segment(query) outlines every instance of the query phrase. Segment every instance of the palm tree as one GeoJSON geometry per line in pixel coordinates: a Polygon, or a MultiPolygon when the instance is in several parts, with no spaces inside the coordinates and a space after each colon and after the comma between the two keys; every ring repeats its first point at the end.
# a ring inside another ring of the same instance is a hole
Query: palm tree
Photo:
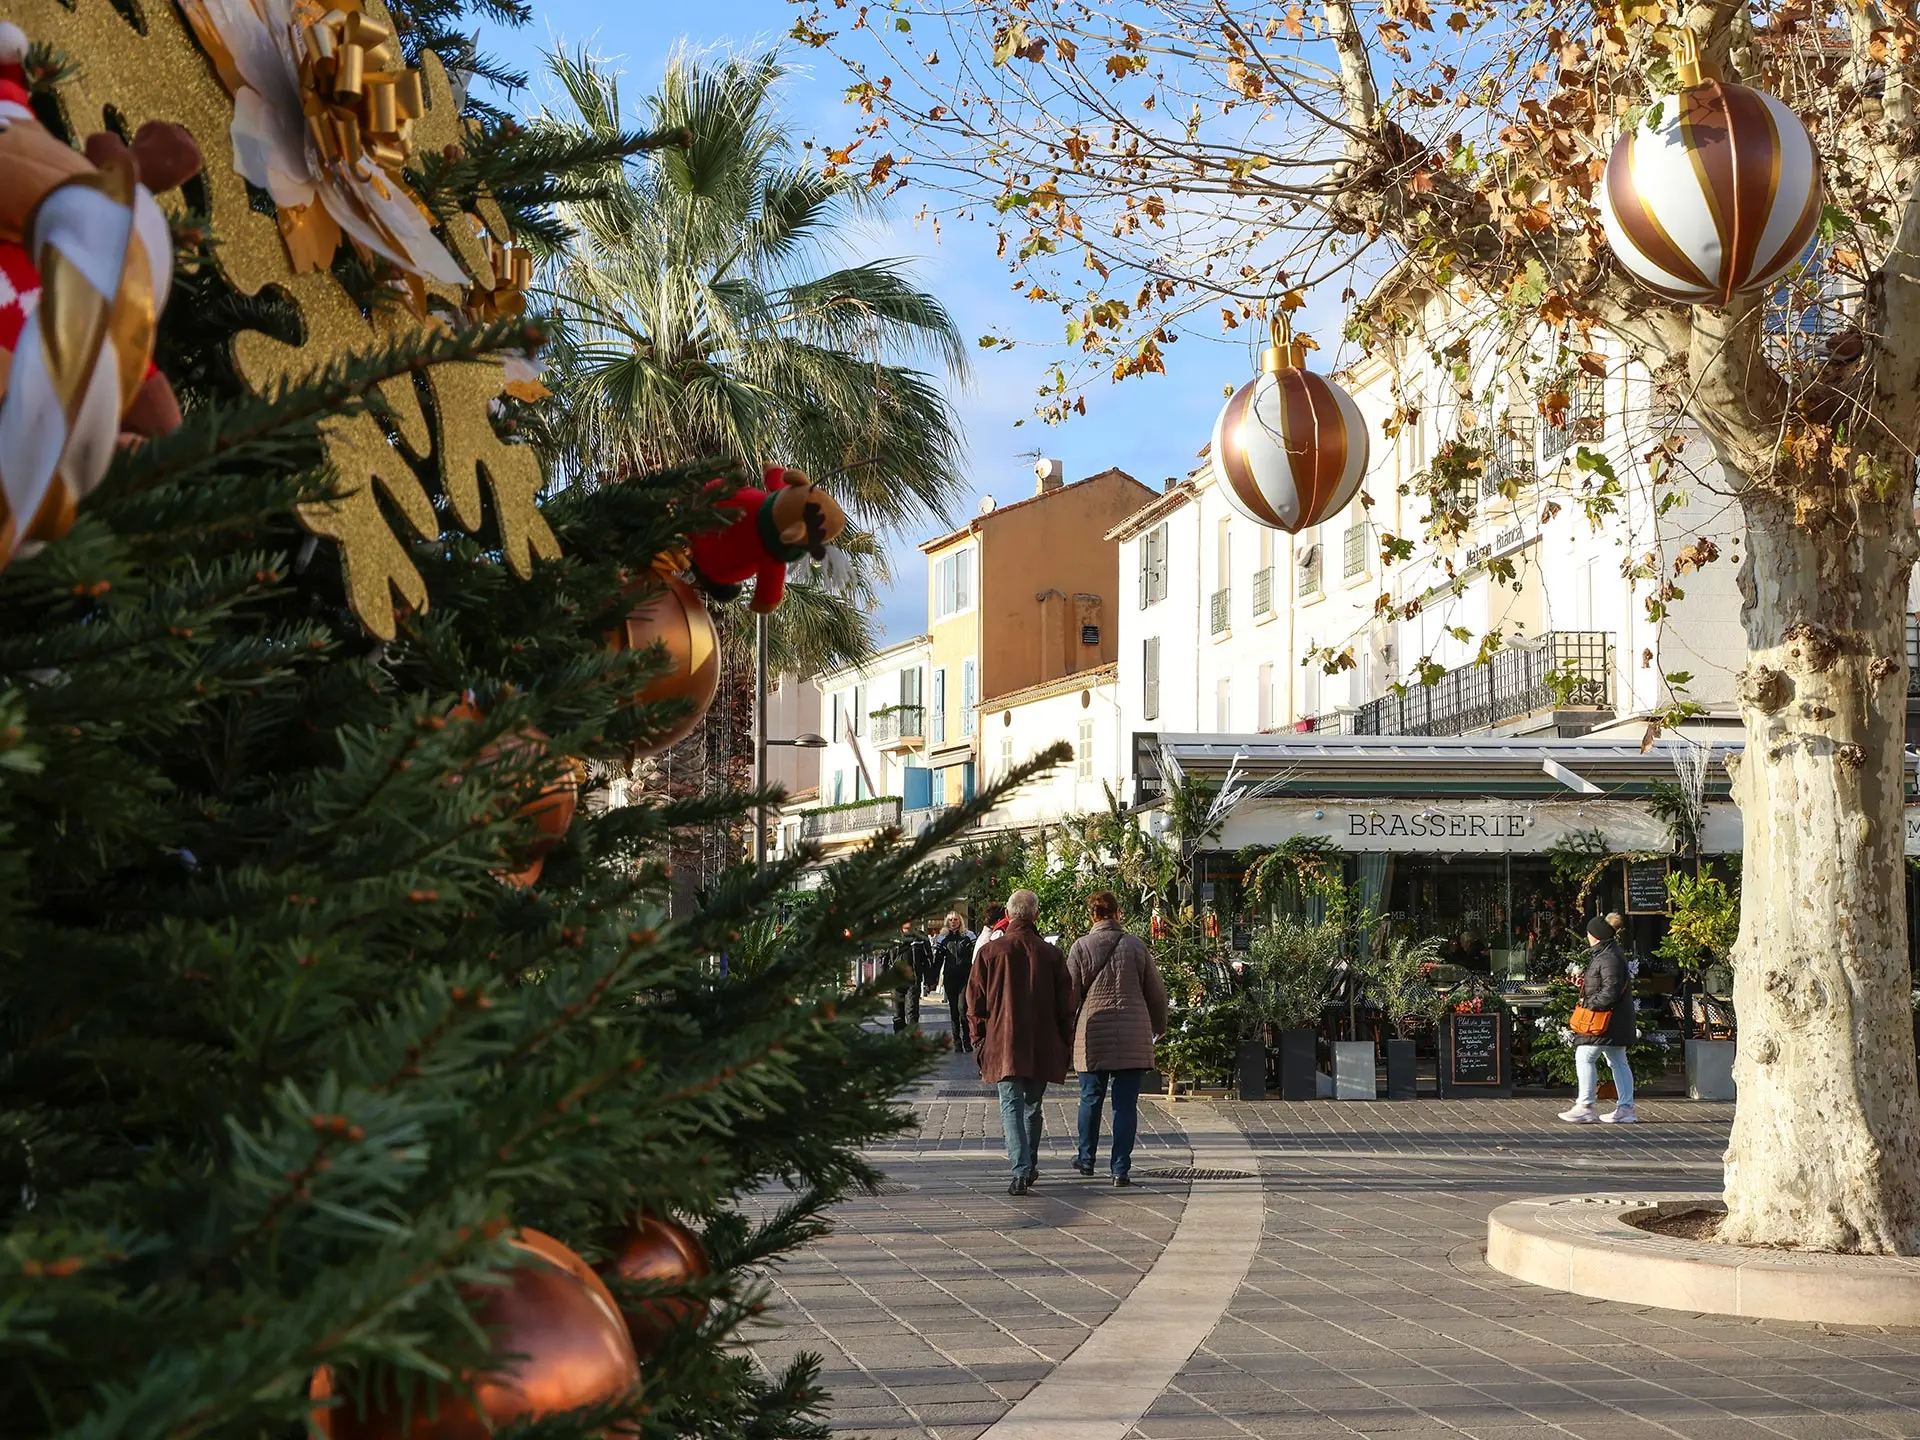
{"type": "MultiPolygon", "coordinates": [[[[919,366],[931,363],[960,378],[966,365],[964,342],[941,304],[913,286],[904,263],[878,260],[824,268],[844,255],[844,235],[878,210],[863,182],[802,159],[774,110],[774,90],[785,69],[773,55],[706,62],[677,54],[647,107],[655,129],[687,131],[692,143],[627,161],[622,183],[601,197],[561,207],[575,236],[549,266],[557,329],[548,382],[559,395],[546,440],[562,474],[594,483],[707,454],[799,468],[828,483],[858,531],[842,543],[854,560],[855,592],[839,598],[796,585],[775,624],[774,650],[803,671],[856,660],[871,652],[870,593],[886,574],[876,532],[941,521],[961,489],[959,436],[939,383],[919,366]]],[[[582,51],[547,59],[567,106],[536,123],[581,138],[621,133],[617,79],[582,51]]]]}

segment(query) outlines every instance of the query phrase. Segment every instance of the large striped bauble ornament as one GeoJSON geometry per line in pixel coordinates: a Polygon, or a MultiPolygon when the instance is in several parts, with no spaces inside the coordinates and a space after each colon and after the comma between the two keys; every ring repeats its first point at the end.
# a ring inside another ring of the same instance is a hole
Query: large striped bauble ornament
{"type": "Polygon", "coordinates": [[[1369,440],[1365,422],[1353,400],[1339,385],[1299,365],[1299,347],[1286,343],[1269,350],[1263,373],[1236,392],[1223,408],[1214,427],[1211,451],[1214,472],[1231,507],[1257,524],[1295,534],[1337,514],[1347,506],[1359,488],[1368,464],[1369,440]]]}
{"type": "Polygon", "coordinates": [[[1823,197],[1820,161],[1808,131],[1791,110],[1775,97],[1747,86],[1707,79],[1656,102],[1645,121],[1618,141],[1609,159],[1600,196],[1602,224],[1617,260],[1643,285],[1662,296],[1686,303],[1724,306],[1736,295],[1772,285],[1801,258],[1815,232],[1823,197]]]}

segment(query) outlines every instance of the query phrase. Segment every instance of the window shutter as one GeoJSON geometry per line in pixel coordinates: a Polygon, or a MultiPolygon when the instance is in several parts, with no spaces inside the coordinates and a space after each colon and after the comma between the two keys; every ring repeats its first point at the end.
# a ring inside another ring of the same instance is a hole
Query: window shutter
{"type": "Polygon", "coordinates": [[[1160,641],[1158,636],[1144,640],[1143,673],[1143,717],[1148,720],[1157,720],[1159,712],[1160,669],[1160,641]]]}

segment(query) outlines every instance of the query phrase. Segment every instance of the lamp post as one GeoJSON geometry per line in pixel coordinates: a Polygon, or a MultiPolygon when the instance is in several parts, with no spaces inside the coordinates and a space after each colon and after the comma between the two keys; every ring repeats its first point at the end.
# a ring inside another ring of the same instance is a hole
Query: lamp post
{"type": "MultiPolygon", "coordinates": [[[[768,615],[757,614],[756,621],[755,710],[755,761],[754,784],[756,791],[765,790],[768,747],[775,745],[817,750],[827,748],[827,738],[815,733],[805,733],[790,739],[769,739],[767,735],[768,615]]],[[[763,801],[756,801],[755,867],[763,867],[767,859],[766,809],[763,801]]]]}

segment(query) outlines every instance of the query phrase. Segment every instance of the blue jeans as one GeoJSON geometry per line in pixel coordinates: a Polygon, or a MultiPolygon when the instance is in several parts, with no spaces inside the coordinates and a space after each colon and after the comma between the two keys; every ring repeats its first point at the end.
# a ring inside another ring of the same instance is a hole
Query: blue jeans
{"type": "Polygon", "coordinates": [[[1047,1081],[1010,1077],[998,1081],[998,1091],[1007,1151],[1014,1179],[1032,1181],[1037,1173],[1037,1156],[1043,1121],[1042,1102],[1047,1087],[1047,1081]]]}
{"type": "Polygon", "coordinates": [[[1079,1075],[1078,1149],[1077,1160],[1081,1166],[1092,1167],[1099,1142],[1103,1101],[1111,1096],[1113,1130],[1109,1169],[1113,1176],[1126,1176],[1129,1172],[1137,1132],[1139,1091],[1145,1070],[1082,1071],[1079,1075]]]}
{"type": "Polygon", "coordinates": [[[1616,1087],[1619,1105],[1630,1108],[1633,1104],[1634,1084],[1626,1046],[1597,1046],[1588,1044],[1576,1046],[1574,1054],[1578,1084],[1578,1103],[1591,1105],[1596,1098],[1598,1085],[1598,1058],[1604,1056],[1616,1087]]]}

